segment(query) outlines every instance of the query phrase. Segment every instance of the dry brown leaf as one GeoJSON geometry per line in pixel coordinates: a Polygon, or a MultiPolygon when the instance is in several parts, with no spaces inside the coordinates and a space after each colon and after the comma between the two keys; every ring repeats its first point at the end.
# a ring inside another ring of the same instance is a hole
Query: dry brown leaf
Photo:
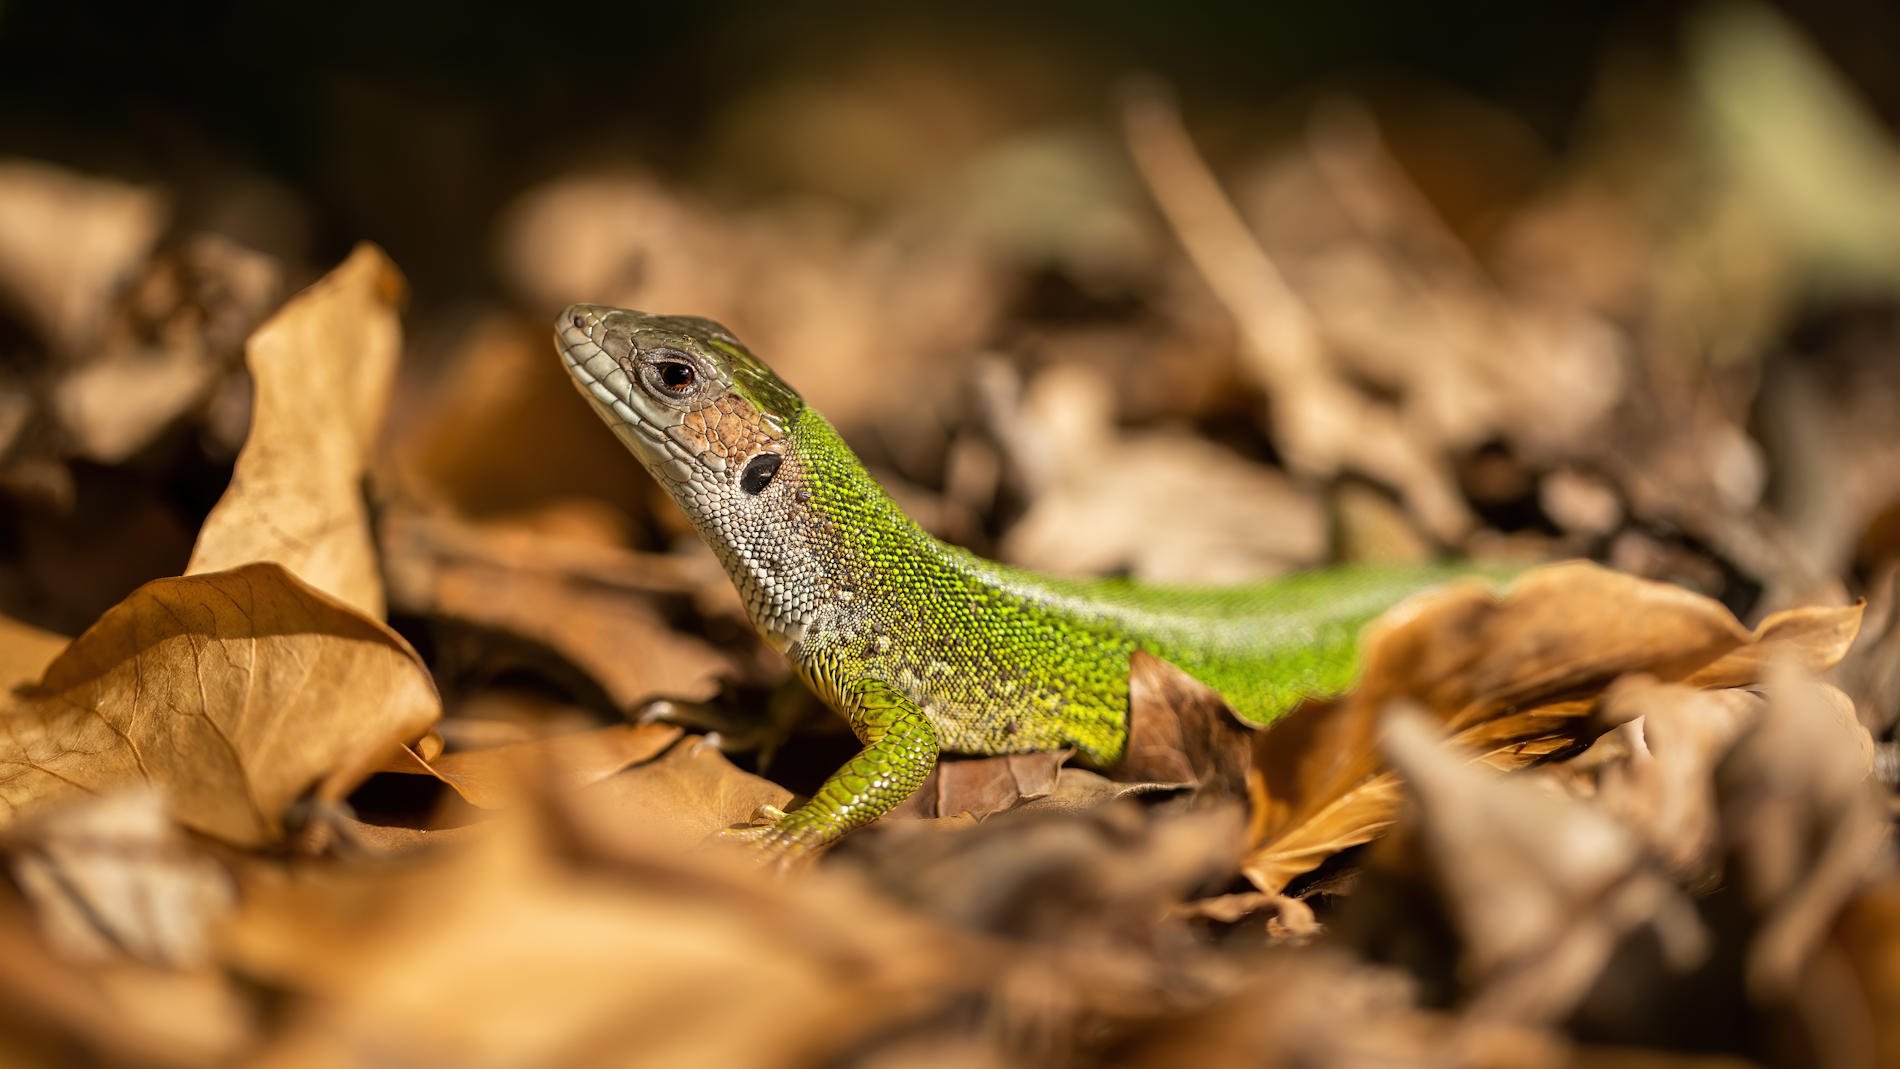
{"type": "Polygon", "coordinates": [[[67,637],[37,628],[0,615],[0,695],[39,678],[49,663],[71,641],[67,637]]]}
{"type": "Polygon", "coordinates": [[[1061,767],[1073,754],[1072,749],[973,758],[941,757],[923,784],[887,815],[928,819],[963,816],[981,819],[1054,794],[1061,779],[1070,773],[1061,767]]]}
{"type": "Polygon", "coordinates": [[[1730,747],[1759,714],[1762,700],[1756,693],[1737,689],[1703,690],[1684,684],[1662,684],[1646,678],[1630,676],[1608,689],[1598,715],[1601,722],[1615,724],[1627,742],[1627,756],[1606,765],[1596,778],[1598,804],[1640,835],[1654,852],[1680,877],[1694,879],[1707,876],[1720,837],[1711,775],[1730,747]]]}
{"type": "Polygon", "coordinates": [[[496,318],[476,322],[442,371],[431,376],[417,406],[421,409],[394,444],[394,459],[421,500],[444,503],[463,516],[482,517],[511,514],[553,501],[581,497],[619,509],[622,522],[646,514],[647,488],[629,471],[626,451],[601,421],[586,419],[585,407],[553,353],[546,324],[496,318]]]}
{"type": "Polygon", "coordinates": [[[1281,472],[1245,459],[1229,449],[1176,432],[1128,433],[1116,427],[1110,380],[1096,368],[1068,364],[1041,373],[1029,386],[1021,404],[991,416],[992,424],[1007,424],[1030,481],[1031,506],[1010,528],[1000,545],[1001,556],[1015,564],[1074,574],[1122,573],[1156,583],[1226,583],[1253,580],[1322,558],[1325,548],[1325,524],[1316,503],[1281,472]],[[1193,515],[1193,523],[1156,523],[1156,517],[1193,515]]]}
{"type": "MultiPolygon", "coordinates": [[[[1699,965],[1710,951],[1710,940],[1688,899],[1652,866],[1635,839],[1598,811],[1566,798],[1543,782],[1508,778],[1474,765],[1467,756],[1440,742],[1437,723],[1415,714],[1387,718],[1381,746],[1417,805],[1416,829],[1424,865],[1460,942],[1458,975],[1466,989],[1466,1007],[1473,1017],[1544,1026],[1560,1024],[1589,996],[1619,946],[1638,929],[1650,929],[1661,954],[1662,973],[1619,977],[1619,985],[1637,991],[1646,983],[1658,992],[1699,965]]],[[[1388,910],[1387,925],[1421,914],[1421,910],[1388,910]]]]}
{"type": "Polygon", "coordinates": [[[1194,788],[1195,793],[1223,799],[1238,799],[1246,795],[1250,754],[1257,732],[1238,719],[1220,694],[1169,662],[1137,649],[1130,658],[1129,725],[1126,757],[1110,772],[1112,780],[1194,788]]]}
{"type": "Polygon", "coordinates": [[[1178,790],[1181,785],[1151,782],[1120,782],[1086,769],[1064,767],[1060,771],[1053,790],[1048,794],[1022,802],[1017,808],[1029,812],[1080,812],[1097,808],[1119,799],[1154,793],[1166,793],[1178,790]]]}
{"type": "Polygon", "coordinates": [[[333,854],[339,857],[358,860],[391,857],[460,841],[481,834],[487,824],[475,823],[437,828],[425,828],[373,823],[356,819],[336,807],[324,812],[321,817],[321,828],[309,828],[310,835],[300,834],[293,847],[305,855],[333,854]]]}
{"type": "Polygon", "coordinates": [[[1362,639],[1365,666],[1359,684],[1339,701],[1306,704],[1257,739],[1250,782],[1252,851],[1245,872],[1264,890],[1276,890],[1339,849],[1369,841],[1392,821],[1399,793],[1376,753],[1376,717],[1393,702],[1420,706],[1459,747],[1501,768],[1525,764],[1578,734],[1602,690],[1623,675],[1642,673],[1664,680],[1729,686],[1749,683],[1769,655],[1792,655],[1806,665],[1829,666],[1845,654],[1860,616],[1860,607],[1798,609],[1771,617],[1752,633],[1715,601],[1682,589],[1616,573],[1579,561],[1535,569],[1520,576],[1500,598],[1478,580],[1455,583],[1408,601],[1370,624],[1362,639]]]}
{"type": "Polygon", "coordinates": [[[616,818],[679,847],[695,846],[727,828],[748,823],[763,805],[785,809],[793,800],[792,793],[770,781],[735,768],[715,747],[691,738],[655,760],[600,781],[582,793],[596,812],[616,814],[616,818]]]}
{"type": "Polygon", "coordinates": [[[611,798],[592,793],[583,828],[540,829],[519,818],[503,818],[481,835],[393,874],[343,873],[294,885],[253,887],[231,942],[240,969],[288,993],[283,1027],[256,1065],[354,1064],[366,1061],[477,1066],[553,1065],[784,1066],[821,1064],[904,1016],[970,968],[969,952],[849,885],[817,873],[798,883],[760,881],[752,867],[676,848],[650,835],[611,798]]]}
{"type": "Polygon", "coordinates": [[[1718,767],[1714,780],[1723,831],[1728,883],[1758,927],[1748,949],[1745,971],[1750,994],[1767,1002],[1788,997],[1799,980],[1802,967],[1838,912],[1885,849],[1888,830],[1885,801],[1868,782],[1873,753],[1871,740],[1856,718],[1852,704],[1837,688],[1817,682],[1795,666],[1777,665],[1767,682],[1768,699],[1762,712],[1718,767]]]}
{"type": "Polygon", "coordinates": [[[229,978],[209,970],[183,971],[131,963],[80,965],[55,953],[10,900],[0,905],[0,1063],[20,1066],[66,1064],[92,1059],[107,1064],[186,1068],[230,1063],[255,1039],[253,1012],[229,978]]]}
{"type": "Polygon", "coordinates": [[[101,309],[112,306],[114,290],[150,251],[164,228],[169,208],[158,191],[110,179],[84,176],[42,163],[12,160],[0,162],[0,292],[56,349],[76,353],[97,336],[101,309]]]}
{"type": "Polygon", "coordinates": [[[5,820],[31,808],[144,783],[160,788],[177,819],[188,827],[238,845],[262,845],[281,835],[286,808],[308,791],[339,798],[404,740],[418,736],[440,713],[434,686],[406,642],[379,623],[313,589],[275,563],[259,562],[222,572],[153,581],[110,610],[53,661],[38,684],[13,694],[0,718],[0,759],[10,771],[0,785],[5,820]]]}
{"type": "Polygon", "coordinates": [[[426,759],[414,750],[405,748],[406,761],[387,770],[434,776],[455,791],[461,798],[481,809],[500,809],[516,802],[524,792],[549,781],[563,788],[585,787],[659,755],[681,737],[683,729],[670,724],[649,723],[619,725],[472,751],[441,754],[426,759]]]}
{"type": "Polygon", "coordinates": [[[235,903],[233,881],[223,867],[185,839],[172,823],[161,798],[151,790],[136,788],[59,808],[11,831],[6,846],[12,875],[33,906],[48,941],[67,957],[103,961],[123,953],[155,965],[190,967],[207,960],[211,927],[222,920],[235,903]]]}
{"type": "Polygon", "coordinates": [[[384,595],[361,486],[389,395],[401,342],[397,308],[405,292],[401,275],[380,250],[366,243],[320,282],[294,297],[248,340],[246,357],[256,386],[252,430],[238,458],[230,487],[203,524],[186,574],[220,571],[253,561],[272,560],[374,620],[384,617],[384,595]]]}
{"type": "MultiPolygon", "coordinates": [[[[564,567],[560,570],[517,567],[507,552],[474,553],[461,551],[439,558],[411,543],[392,564],[392,597],[401,609],[516,637],[537,648],[526,652],[549,651],[599,684],[620,710],[627,711],[656,696],[699,702],[715,696],[724,677],[737,673],[742,664],[738,657],[666,624],[647,585],[627,574],[652,575],[654,585],[666,584],[669,574],[664,568],[646,569],[647,557],[629,561],[626,554],[605,549],[593,556],[600,568],[564,567]]],[[[569,546],[571,559],[588,556],[569,546]]]]}
{"type": "MultiPolygon", "coordinates": [[[[285,270],[275,259],[211,234],[195,234],[167,244],[122,280],[117,299],[94,316],[98,326],[83,352],[61,366],[49,389],[49,401],[63,433],[62,452],[106,464],[119,464],[139,453],[187,414],[200,411],[211,389],[227,380],[227,374],[251,329],[282,301],[285,270]]],[[[213,420],[210,433],[223,438],[226,426],[213,420]]]]}

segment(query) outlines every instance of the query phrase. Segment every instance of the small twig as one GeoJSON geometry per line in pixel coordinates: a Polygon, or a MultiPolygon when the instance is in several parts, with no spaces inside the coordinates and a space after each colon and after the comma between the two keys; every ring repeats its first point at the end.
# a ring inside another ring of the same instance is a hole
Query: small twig
{"type": "Polygon", "coordinates": [[[1155,85],[1145,83],[1129,92],[1123,112],[1125,135],[1138,170],[1198,271],[1233,317],[1274,382],[1287,382],[1327,377],[1324,351],[1312,313],[1249,231],[1246,224],[1196,150],[1176,108],[1155,85]]]}

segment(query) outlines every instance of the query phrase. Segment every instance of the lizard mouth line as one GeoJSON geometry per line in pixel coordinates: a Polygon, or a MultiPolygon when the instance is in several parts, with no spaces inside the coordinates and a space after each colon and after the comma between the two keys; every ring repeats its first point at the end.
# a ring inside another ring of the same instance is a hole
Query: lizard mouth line
{"type": "Polygon", "coordinates": [[[679,465],[699,466],[694,456],[667,437],[665,431],[633,405],[633,385],[626,371],[591,337],[590,328],[596,323],[592,316],[578,316],[585,325],[575,326],[576,315],[563,315],[557,339],[560,353],[576,387],[596,408],[615,432],[651,470],[665,471],[677,481],[685,481],[679,465]]]}

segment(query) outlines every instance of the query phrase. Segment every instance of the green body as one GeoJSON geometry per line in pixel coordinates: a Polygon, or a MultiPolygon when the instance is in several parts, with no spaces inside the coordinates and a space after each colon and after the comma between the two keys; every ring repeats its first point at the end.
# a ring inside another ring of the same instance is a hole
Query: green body
{"type": "Polygon", "coordinates": [[[1250,586],[1204,589],[1147,587],[1127,581],[1054,578],[990,562],[929,536],[896,506],[831,426],[716,324],[577,305],[562,317],[559,341],[582,390],[668,489],[725,563],[756,624],[819,696],[848,719],[866,749],[767,834],[767,845],[788,854],[823,844],[888,810],[921,783],[942,751],[991,755],[1073,747],[1090,763],[1107,767],[1120,759],[1127,743],[1130,657],[1139,648],[1167,660],[1220,692],[1243,718],[1266,725],[1308,696],[1336,693],[1353,680],[1360,626],[1404,596],[1470,569],[1365,567],[1306,573],[1250,586]],[[766,453],[773,469],[763,489],[750,489],[742,477],[766,453]],[[656,367],[693,381],[692,393],[675,398],[656,367]]]}
{"type": "Polygon", "coordinates": [[[1109,766],[1120,760],[1126,742],[1130,655],[1138,647],[1167,660],[1219,691],[1245,720],[1266,725],[1306,696],[1338,692],[1353,678],[1359,627],[1405,595],[1455,574],[1453,570],[1375,567],[1309,572],[1255,585],[1212,588],[1155,587],[1117,579],[1067,579],[1007,567],[941,542],[918,527],[873,480],[827,422],[808,408],[792,429],[793,446],[805,459],[815,523],[803,536],[820,543],[839,584],[855,592],[854,625],[809,637],[788,652],[806,680],[828,701],[864,678],[881,681],[920,702],[945,751],[993,755],[1074,746],[1092,765],[1109,766]]]}

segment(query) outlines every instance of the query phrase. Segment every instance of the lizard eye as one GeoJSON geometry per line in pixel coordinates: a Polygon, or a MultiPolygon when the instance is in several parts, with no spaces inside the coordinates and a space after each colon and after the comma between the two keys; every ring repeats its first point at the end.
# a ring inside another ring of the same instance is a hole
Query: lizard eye
{"type": "Polygon", "coordinates": [[[672,393],[683,394],[693,386],[696,379],[696,374],[691,364],[669,361],[655,364],[655,376],[662,387],[672,393]]]}

